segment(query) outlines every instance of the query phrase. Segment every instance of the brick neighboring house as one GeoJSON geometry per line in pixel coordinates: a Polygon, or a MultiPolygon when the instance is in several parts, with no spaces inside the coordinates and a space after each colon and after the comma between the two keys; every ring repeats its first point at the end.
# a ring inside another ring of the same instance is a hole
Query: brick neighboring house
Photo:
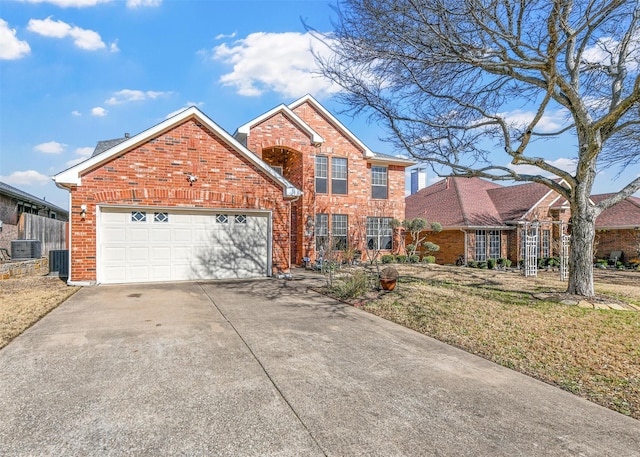
{"type": "MultiPolygon", "coordinates": [[[[478,178],[458,178],[450,176],[406,198],[406,219],[422,217],[431,222],[440,222],[443,226],[443,232],[429,234],[427,239],[439,245],[441,249],[435,255],[438,263],[447,264],[455,263],[459,256],[463,256],[465,262],[472,260],[482,261],[491,258],[508,258],[514,263],[524,257],[523,236],[527,230],[532,231],[535,222],[538,226],[538,256],[544,258],[558,255],[560,233],[568,233],[571,213],[568,202],[562,197],[542,184],[532,183],[510,186],[504,186],[478,178]]],[[[612,251],[620,250],[631,253],[633,245],[640,241],[640,199],[630,198],[603,212],[595,222],[599,241],[596,257],[607,258],[612,251]]],[[[611,195],[592,195],[592,200],[596,203],[611,195]]]]}
{"type": "Polygon", "coordinates": [[[289,105],[281,105],[249,122],[230,135],[194,106],[137,135],[99,143],[91,158],[55,176],[56,184],[71,191],[71,263],[70,282],[79,284],[137,282],[215,278],[267,276],[280,272],[288,272],[291,266],[302,262],[304,257],[316,258],[321,242],[330,235],[343,245],[352,239],[362,247],[364,242],[386,243],[390,236],[387,221],[404,216],[404,168],[414,163],[405,159],[374,153],[311,96],[306,96],[289,105]],[[367,222],[370,226],[368,240],[358,238],[367,222]]]}
{"type": "Polygon", "coordinates": [[[33,214],[47,218],[63,221],[68,221],[68,212],[64,209],[44,200],[0,181],[0,222],[2,222],[0,232],[0,248],[3,248],[10,252],[11,241],[19,239],[19,225],[21,214],[33,214]]]}

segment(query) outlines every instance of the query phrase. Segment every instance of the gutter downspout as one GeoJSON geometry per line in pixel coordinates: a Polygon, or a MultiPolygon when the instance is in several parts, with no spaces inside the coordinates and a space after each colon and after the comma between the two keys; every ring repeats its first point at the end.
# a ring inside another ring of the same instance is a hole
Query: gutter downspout
{"type": "Polygon", "coordinates": [[[463,232],[464,236],[464,255],[465,265],[469,264],[468,263],[468,234],[466,230],[461,228],[459,230],[463,232]]]}

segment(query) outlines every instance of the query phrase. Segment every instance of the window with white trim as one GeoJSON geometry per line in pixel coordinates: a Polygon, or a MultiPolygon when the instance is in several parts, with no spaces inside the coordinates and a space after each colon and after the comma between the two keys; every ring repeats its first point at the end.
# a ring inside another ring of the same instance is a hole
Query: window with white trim
{"type": "Polygon", "coordinates": [[[331,161],[332,168],[331,171],[331,194],[347,194],[347,173],[348,168],[347,165],[347,158],[333,157],[331,161]]]}
{"type": "Polygon", "coordinates": [[[388,171],[387,167],[379,166],[372,166],[371,170],[372,188],[372,198],[377,199],[388,199],[388,171]]]}
{"type": "Polygon", "coordinates": [[[490,230],[489,233],[489,259],[497,259],[501,257],[501,240],[500,231],[496,230],[490,230]]]}
{"type": "Polygon", "coordinates": [[[343,250],[347,248],[348,222],[348,216],[339,214],[333,214],[331,223],[333,242],[333,247],[338,250],[343,250]]]}
{"type": "Polygon", "coordinates": [[[324,250],[328,239],[328,234],[329,230],[328,223],[328,214],[316,214],[315,228],[316,248],[317,251],[324,250]]]}
{"type": "Polygon", "coordinates": [[[131,222],[146,222],[146,212],[144,211],[132,211],[131,214],[131,222]]]}
{"type": "Polygon", "coordinates": [[[246,224],[247,222],[247,216],[245,215],[235,215],[234,220],[235,223],[238,224],[246,224]]]}
{"type": "Polygon", "coordinates": [[[227,224],[228,222],[228,215],[224,214],[217,214],[216,217],[216,223],[223,224],[227,224]]]}
{"type": "Polygon", "coordinates": [[[475,261],[487,261],[487,248],[486,239],[487,235],[485,230],[476,230],[475,241],[475,261]]]}
{"type": "Polygon", "coordinates": [[[328,158],[324,156],[316,156],[315,163],[315,187],[316,193],[327,193],[328,191],[327,187],[328,173],[328,158]]]}
{"type": "Polygon", "coordinates": [[[380,250],[378,249],[388,250],[392,249],[392,229],[391,224],[392,218],[371,217],[367,217],[366,227],[367,245],[368,249],[373,250],[380,250]]]}
{"type": "Polygon", "coordinates": [[[159,223],[168,223],[169,221],[169,216],[167,212],[154,212],[154,222],[159,223]]]}

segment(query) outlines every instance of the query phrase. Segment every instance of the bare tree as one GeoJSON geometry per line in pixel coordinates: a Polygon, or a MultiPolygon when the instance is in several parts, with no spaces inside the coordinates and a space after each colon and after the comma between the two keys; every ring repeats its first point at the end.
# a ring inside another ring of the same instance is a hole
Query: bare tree
{"type": "Polygon", "coordinates": [[[635,178],[613,196],[594,205],[590,198],[597,168],[616,166],[621,170],[640,161],[638,146],[640,138],[640,53],[638,24],[640,7],[636,0],[341,0],[336,8],[338,16],[334,32],[320,37],[334,50],[330,58],[317,57],[324,75],[345,89],[340,98],[355,112],[368,111],[392,133],[388,139],[416,158],[429,162],[439,174],[542,183],[568,200],[572,215],[569,293],[593,296],[592,246],[597,215],[640,189],[640,178],[635,178]],[[575,172],[567,172],[532,150],[534,141],[555,139],[570,134],[575,141],[575,172]],[[496,160],[497,151],[505,150],[512,165],[526,165],[538,171],[524,174],[496,160]],[[535,107],[525,122],[514,122],[505,112],[525,106],[535,107]],[[557,112],[565,115],[562,125],[550,130],[544,121],[557,112]],[[568,186],[560,185],[562,177],[568,186]]]}

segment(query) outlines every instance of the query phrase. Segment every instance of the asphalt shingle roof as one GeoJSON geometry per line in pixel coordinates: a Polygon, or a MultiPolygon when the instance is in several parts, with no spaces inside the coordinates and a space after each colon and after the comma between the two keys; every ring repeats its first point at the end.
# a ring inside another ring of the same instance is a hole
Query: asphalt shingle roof
{"type": "MultiPolygon", "coordinates": [[[[504,186],[478,178],[469,178],[452,177],[446,178],[407,197],[405,215],[407,219],[422,217],[431,222],[439,222],[445,227],[503,226],[510,222],[521,220],[538,202],[551,191],[547,186],[537,183],[532,183],[510,186],[504,186]]],[[[640,227],[640,198],[630,197],[603,212],[596,221],[596,227],[640,227]]],[[[591,195],[592,202],[598,203],[614,194],[591,195]]],[[[560,197],[551,205],[555,207],[568,205],[566,199],[560,197]]]]}

